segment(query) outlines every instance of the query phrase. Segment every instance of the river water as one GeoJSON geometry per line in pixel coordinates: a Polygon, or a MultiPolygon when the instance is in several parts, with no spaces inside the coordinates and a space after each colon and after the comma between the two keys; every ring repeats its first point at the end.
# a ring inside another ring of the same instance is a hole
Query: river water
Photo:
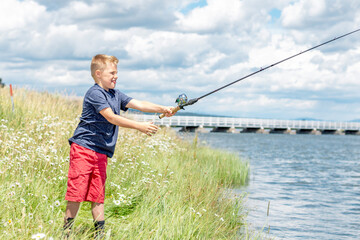
{"type": "MultiPolygon", "coordinates": [[[[212,147],[238,153],[242,159],[249,161],[251,170],[248,186],[241,189],[234,189],[236,193],[247,192],[247,204],[250,210],[247,221],[253,228],[264,231],[265,236],[277,239],[360,239],[360,136],[316,135],[249,134],[210,133],[198,133],[199,141],[212,147]]],[[[187,133],[186,138],[193,138],[195,134],[187,133]]]]}

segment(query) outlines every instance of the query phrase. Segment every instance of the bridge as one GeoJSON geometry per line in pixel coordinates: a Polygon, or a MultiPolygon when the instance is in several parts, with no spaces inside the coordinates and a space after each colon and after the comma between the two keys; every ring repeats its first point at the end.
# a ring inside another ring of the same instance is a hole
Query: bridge
{"type": "Polygon", "coordinates": [[[345,122],[323,121],[293,120],[260,119],[246,118],[214,117],[184,116],[175,116],[168,118],[166,117],[161,119],[156,115],[128,114],[127,116],[137,121],[151,121],[160,126],[181,128],[180,131],[199,132],[220,132],[243,133],[261,133],[265,134],[269,133],[290,134],[312,134],[316,135],[325,134],[350,135],[360,135],[360,122],[345,122]]]}

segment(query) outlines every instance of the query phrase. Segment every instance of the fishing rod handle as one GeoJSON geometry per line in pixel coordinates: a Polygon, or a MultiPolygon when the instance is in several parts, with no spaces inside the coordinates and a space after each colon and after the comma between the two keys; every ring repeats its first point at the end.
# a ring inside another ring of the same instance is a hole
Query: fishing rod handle
{"type": "MultiPolygon", "coordinates": [[[[175,107],[172,111],[173,115],[174,114],[181,109],[178,105],[177,107],[175,107]]],[[[165,117],[165,114],[162,114],[158,117],[161,119],[165,117]]]]}

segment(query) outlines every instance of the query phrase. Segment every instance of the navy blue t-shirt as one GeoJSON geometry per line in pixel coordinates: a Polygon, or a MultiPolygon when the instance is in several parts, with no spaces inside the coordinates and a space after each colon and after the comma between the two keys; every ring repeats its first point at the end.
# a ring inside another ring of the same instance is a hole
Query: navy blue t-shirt
{"type": "Polygon", "coordinates": [[[84,147],[106,155],[111,158],[113,156],[118,135],[118,126],[112,124],[105,119],[99,112],[104,109],[110,107],[115,114],[119,115],[121,110],[125,111],[127,110],[126,106],[132,98],[126,95],[118,90],[110,89],[107,91],[95,83],[87,92],[84,97],[82,114],[80,118],[80,122],[75,131],[73,136],[69,139],[69,143],[75,143],[84,147]]]}

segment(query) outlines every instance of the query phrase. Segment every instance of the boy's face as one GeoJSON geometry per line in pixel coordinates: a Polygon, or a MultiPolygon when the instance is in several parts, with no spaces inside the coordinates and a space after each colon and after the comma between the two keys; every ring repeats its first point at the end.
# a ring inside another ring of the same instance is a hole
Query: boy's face
{"type": "Polygon", "coordinates": [[[117,65],[113,63],[108,63],[105,68],[104,71],[97,70],[95,74],[96,74],[98,81],[98,85],[107,91],[110,89],[114,89],[116,85],[116,82],[118,78],[117,73],[117,65]]]}

